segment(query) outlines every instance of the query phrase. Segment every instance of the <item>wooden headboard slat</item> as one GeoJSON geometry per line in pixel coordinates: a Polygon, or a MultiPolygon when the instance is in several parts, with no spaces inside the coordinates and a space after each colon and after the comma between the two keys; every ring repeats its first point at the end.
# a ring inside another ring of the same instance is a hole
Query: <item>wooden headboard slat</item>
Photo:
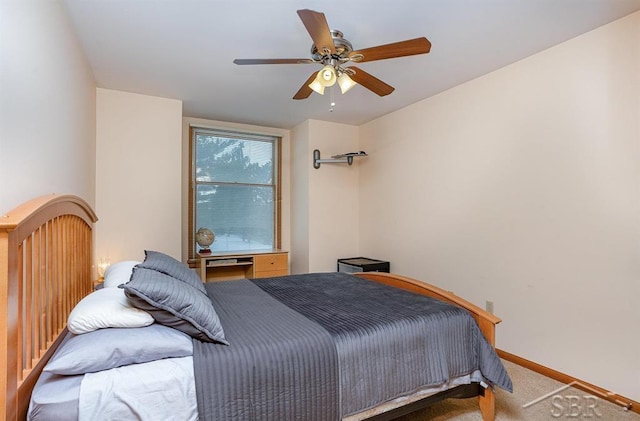
{"type": "Polygon", "coordinates": [[[5,408],[0,415],[0,420],[21,420],[25,418],[31,392],[42,369],[65,334],[67,317],[75,304],[92,290],[92,229],[97,217],[88,204],[79,197],[67,195],[48,195],[29,201],[0,218],[0,355],[0,408],[5,408]]]}

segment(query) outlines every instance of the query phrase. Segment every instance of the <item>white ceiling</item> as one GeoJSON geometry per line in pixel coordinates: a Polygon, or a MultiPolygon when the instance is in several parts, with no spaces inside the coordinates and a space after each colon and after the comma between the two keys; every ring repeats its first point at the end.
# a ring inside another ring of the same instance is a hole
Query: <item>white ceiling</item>
{"type": "Polygon", "coordinates": [[[636,11],[640,10],[639,0],[315,0],[64,0],[99,87],[183,100],[183,115],[188,116],[290,129],[308,118],[359,125],[497,69],[636,11]],[[331,29],[338,29],[358,49],[424,36],[432,42],[430,54],[363,63],[359,67],[397,88],[392,94],[381,98],[359,85],[344,95],[335,89],[336,108],[331,113],[329,89],[323,97],[314,93],[306,100],[296,101],[291,98],[309,76],[321,66],[316,64],[239,66],[232,63],[235,58],[308,58],[312,41],[295,11],[304,8],[324,12],[331,29]]]}

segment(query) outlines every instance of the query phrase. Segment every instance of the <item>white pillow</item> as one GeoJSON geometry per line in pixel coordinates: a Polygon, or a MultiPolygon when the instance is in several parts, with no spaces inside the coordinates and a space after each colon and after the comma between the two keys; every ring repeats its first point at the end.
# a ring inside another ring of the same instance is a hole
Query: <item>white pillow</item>
{"type": "Polygon", "coordinates": [[[150,314],[143,310],[133,307],[125,295],[123,289],[117,288],[104,288],[93,292],[81,300],[74,308],[70,314],[68,320],[68,330],[75,334],[82,334],[103,328],[116,327],[141,327],[151,325],[155,321],[150,314]]]}
{"type": "Polygon", "coordinates": [[[121,261],[109,266],[106,270],[104,274],[103,285],[104,288],[117,287],[122,284],[129,282],[134,266],[141,263],[140,261],[134,261],[131,260],[127,261],[121,261]]]}

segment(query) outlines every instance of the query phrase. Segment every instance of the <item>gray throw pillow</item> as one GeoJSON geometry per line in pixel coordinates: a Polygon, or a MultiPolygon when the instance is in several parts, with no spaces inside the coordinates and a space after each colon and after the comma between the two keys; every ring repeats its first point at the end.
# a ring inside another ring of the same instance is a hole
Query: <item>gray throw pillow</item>
{"type": "Polygon", "coordinates": [[[207,294],[200,277],[186,265],[170,256],[160,252],[148,250],[145,250],[145,258],[143,262],[138,264],[137,266],[142,268],[151,269],[165,274],[177,279],[190,285],[197,289],[206,295],[207,294]]]}
{"type": "Polygon", "coordinates": [[[146,311],[152,315],[156,322],[182,331],[195,338],[205,342],[216,342],[227,344],[222,326],[209,297],[190,285],[170,276],[150,269],[138,267],[134,269],[130,282],[121,286],[133,306],[146,311]]]}

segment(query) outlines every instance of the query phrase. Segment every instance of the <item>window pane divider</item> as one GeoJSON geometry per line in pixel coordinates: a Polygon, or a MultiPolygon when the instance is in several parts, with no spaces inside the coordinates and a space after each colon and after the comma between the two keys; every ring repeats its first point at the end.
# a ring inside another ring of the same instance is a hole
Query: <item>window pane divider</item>
{"type": "Polygon", "coordinates": [[[233,182],[229,182],[207,181],[196,181],[196,185],[207,185],[214,186],[218,185],[237,186],[260,187],[273,187],[276,186],[272,183],[267,183],[263,184],[255,183],[233,182]]]}

